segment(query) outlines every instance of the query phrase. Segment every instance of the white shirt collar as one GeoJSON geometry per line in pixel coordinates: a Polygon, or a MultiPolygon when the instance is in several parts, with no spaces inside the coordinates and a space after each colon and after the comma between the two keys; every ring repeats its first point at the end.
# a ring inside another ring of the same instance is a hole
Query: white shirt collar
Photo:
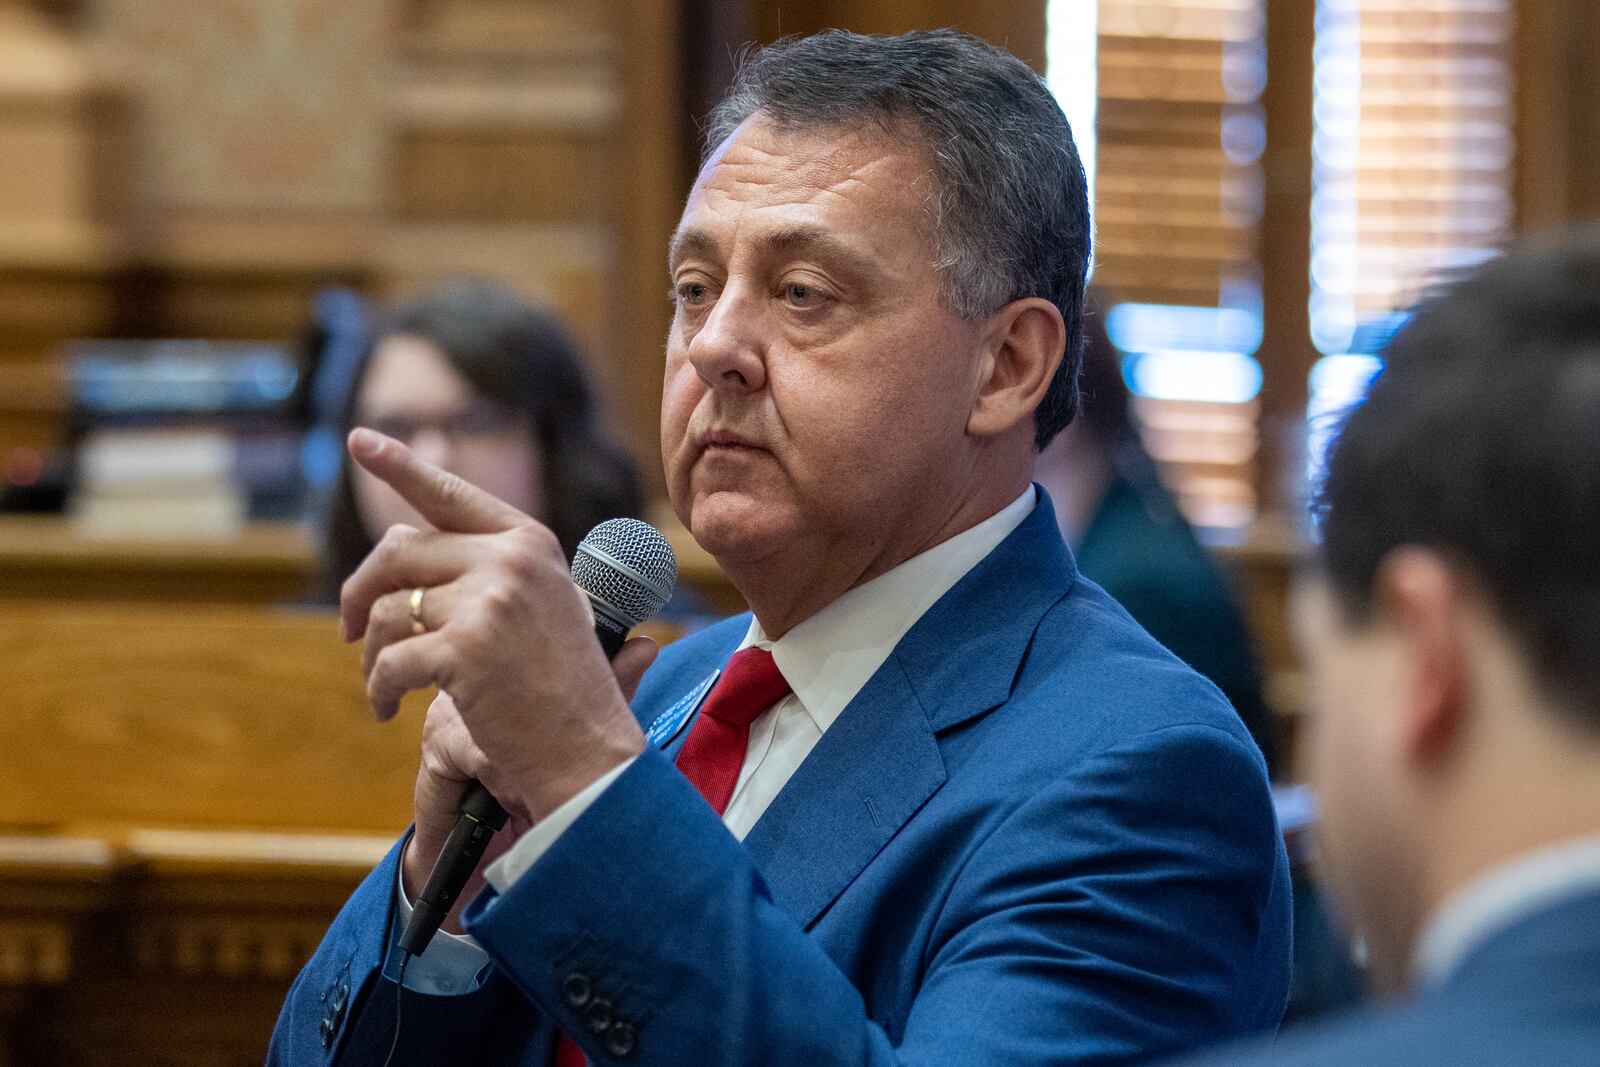
{"type": "Polygon", "coordinates": [[[769,640],[754,617],[740,648],[758,646],[770,649],[775,661],[796,696],[819,730],[825,732],[923,614],[1022,523],[1036,505],[1036,491],[1031,484],[1017,499],[991,517],[850,590],[776,640],[769,640]]]}
{"type": "Polygon", "coordinates": [[[1493,869],[1462,888],[1433,913],[1417,943],[1413,957],[1414,984],[1423,987],[1436,985],[1446,979],[1473,949],[1516,922],[1560,901],[1588,890],[1600,890],[1600,835],[1570,841],[1531,852],[1493,869]]]}

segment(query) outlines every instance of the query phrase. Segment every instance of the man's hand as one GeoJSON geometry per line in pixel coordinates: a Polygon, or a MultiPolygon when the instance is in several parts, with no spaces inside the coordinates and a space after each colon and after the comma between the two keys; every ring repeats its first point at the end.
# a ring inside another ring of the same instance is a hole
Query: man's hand
{"type": "Polygon", "coordinates": [[[452,699],[430,710],[417,793],[417,828],[406,866],[429,868],[452,824],[467,780],[479,779],[521,825],[535,823],[611,768],[642,751],[645,741],[625,697],[654,657],[654,642],[632,640],[610,665],[596,642],[588,602],[573,580],[555,535],[528,516],[449,473],[419,460],[400,442],[360,428],[349,437],[351,457],[392,487],[436,529],[392,528],[341,589],[341,627],[346,640],[366,639],[363,659],[369,699],[380,721],[393,717],[405,692],[436,685],[452,699]],[[410,596],[422,587],[425,634],[413,634],[410,596]]]}
{"type": "MultiPolygon", "coordinates": [[[[415,901],[425,885],[445,841],[458,818],[461,801],[470,784],[487,771],[487,760],[474,742],[450,696],[442,691],[429,706],[424,724],[422,750],[414,794],[415,826],[402,857],[402,879],[408,900],[415,901]]],[[[512,846],[533,825],[526,817],[512,813],[503,831],[492,837],[479,866],[461,892],[441,927],[450,933],[461,933],[460,914],[485,886],[484,870],[512,846]]],[[[655,654],[655,644],[648,637],[630,639],[628,646],[641,643],[629,656],[627,646],[614,662],[631,664],[626,675],[619,675],[618,682],[630,699],[639,677],[655,654]]]]}
{"type": "MultiPolygon", "coordinates": [[[[447,837],[458,818],[461,801],[470,783],[487,768],[487,760],[473,741],[449,695],[441,692],[429,707],[424,724],[422,750],[414,795],[415,819],[413,834],[402,856],[402,879],[407,898],[414,902],[423,889],[447,837]]],[[[459,895],[442,928],[452,933],[460,932],[459,915],[465,904],[475,898],[484,885],[483,870],[532,826],[526,818],[512,813],[503,831],[492,838],[481,863],[459,895]]]]}

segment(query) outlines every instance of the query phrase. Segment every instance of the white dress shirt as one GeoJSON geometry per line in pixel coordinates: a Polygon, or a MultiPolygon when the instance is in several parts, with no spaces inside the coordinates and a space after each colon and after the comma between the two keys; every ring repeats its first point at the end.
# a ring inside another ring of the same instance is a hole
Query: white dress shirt
{"type": "Polygon", "coordinates": [[[1492,869],[1452,896],[1430,919],[1418,941],[1413,958],[1414,984],[1422,988],[1442,983],[1472,951],[1509,926],[1564,899],[1600,889],[1600,835],[1540,849],[1492,869]]]}
{"type": "MultiPolygon", "coordinates": [[[[792,692],[752,721],[745,759],[722,821],[736,838],[742,841],[823,735],[924,613],[1020,525],[1036,504],[1036,493],[1031,484],[1016,500],[986,520],[850,590],[776,640],[769,639],[754,618],[739,648],[755,646],[769,649],[792,692]]],[[[488,883],[505,893],[631,764],[630,760],[608,772],[529,830],[484,872],[488,883]]],[[[406,987],[435,995],[465,993],[475,989],[489,957],[470,937],[440,932],[421,956],[409,962],[404,978],[406,987]]],[[[403,892],[398,892],[396,929],[403,928],[412,910],[403,892]]]]}

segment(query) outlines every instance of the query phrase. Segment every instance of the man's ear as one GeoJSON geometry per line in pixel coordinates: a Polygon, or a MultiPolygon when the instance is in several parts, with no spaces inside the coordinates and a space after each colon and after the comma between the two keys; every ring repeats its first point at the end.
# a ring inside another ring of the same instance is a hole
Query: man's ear
{"type": "Polygon", "coordinates": [[[975,397],[967,426],[968,432],[978,436],[992,436],[1004,433],[1025,419],[1030,419],[1045,395],[1063,358],[1066,330],[1059,309],[1043,298],[1026,298],[1010,303],[992,316],[985,329],[975,397]]]}
{"type": "Polygon", "coordinates": [[[1375,576],[1376,607],[1397,639],[1404,643],[1408,678],[1400,736],[1408,760],[1417,764],[1433,764],[1447,756],[1465,726],[1470,655],[1464,618],[1465,594],[1460,574],[1433,551],[1414,546],[1391,551],[1381,562],[1375,576]]]}

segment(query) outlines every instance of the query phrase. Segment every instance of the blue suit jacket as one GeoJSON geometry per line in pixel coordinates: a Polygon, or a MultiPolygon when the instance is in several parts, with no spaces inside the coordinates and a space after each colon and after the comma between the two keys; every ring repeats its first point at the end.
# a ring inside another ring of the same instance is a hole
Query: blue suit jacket
{"type": "Polygon", "coordinates": [[[1600,1063],[1600,893],[1589,892],[1553,905],[1508,927],[1475,948],[1443,983],[1407,1004],[1358,1012],[1338,1021],[1289,1030],[1272,1046],[1236,1047],[1188,1062],[1191,1067],[1553,1067],[1594,1067],[1600,1063]]]}
{"type": "MultiPolygon", "coordinates": [[[[1286,1000],[1291,892],[1261,755],[1220,693],[1154,642],[1099,588],[1078,576],[1044,495],[1034,513],[921,618],[822,738],[741,845],[671,763],[677,741],[640,757],[505,895],[487,893],[468,910],[465,924],[496,962],[481,990],[465,997],[406,995],[398,1064],[544,1064],[556,1025],[577,1037],[594,1064],[935,1065],[1125,1064],[1276,1026],[1286,1000]]],[[[287,998],[269,1059],[276,1064],[382,1064],[393,1034],[396,987],[381,975],[396,874],[393,853],[351,899],[287,998]]],[[[744,615],[666,648],[634,700],[647,725],[726,662],[749,625],[744,615]]]]}

